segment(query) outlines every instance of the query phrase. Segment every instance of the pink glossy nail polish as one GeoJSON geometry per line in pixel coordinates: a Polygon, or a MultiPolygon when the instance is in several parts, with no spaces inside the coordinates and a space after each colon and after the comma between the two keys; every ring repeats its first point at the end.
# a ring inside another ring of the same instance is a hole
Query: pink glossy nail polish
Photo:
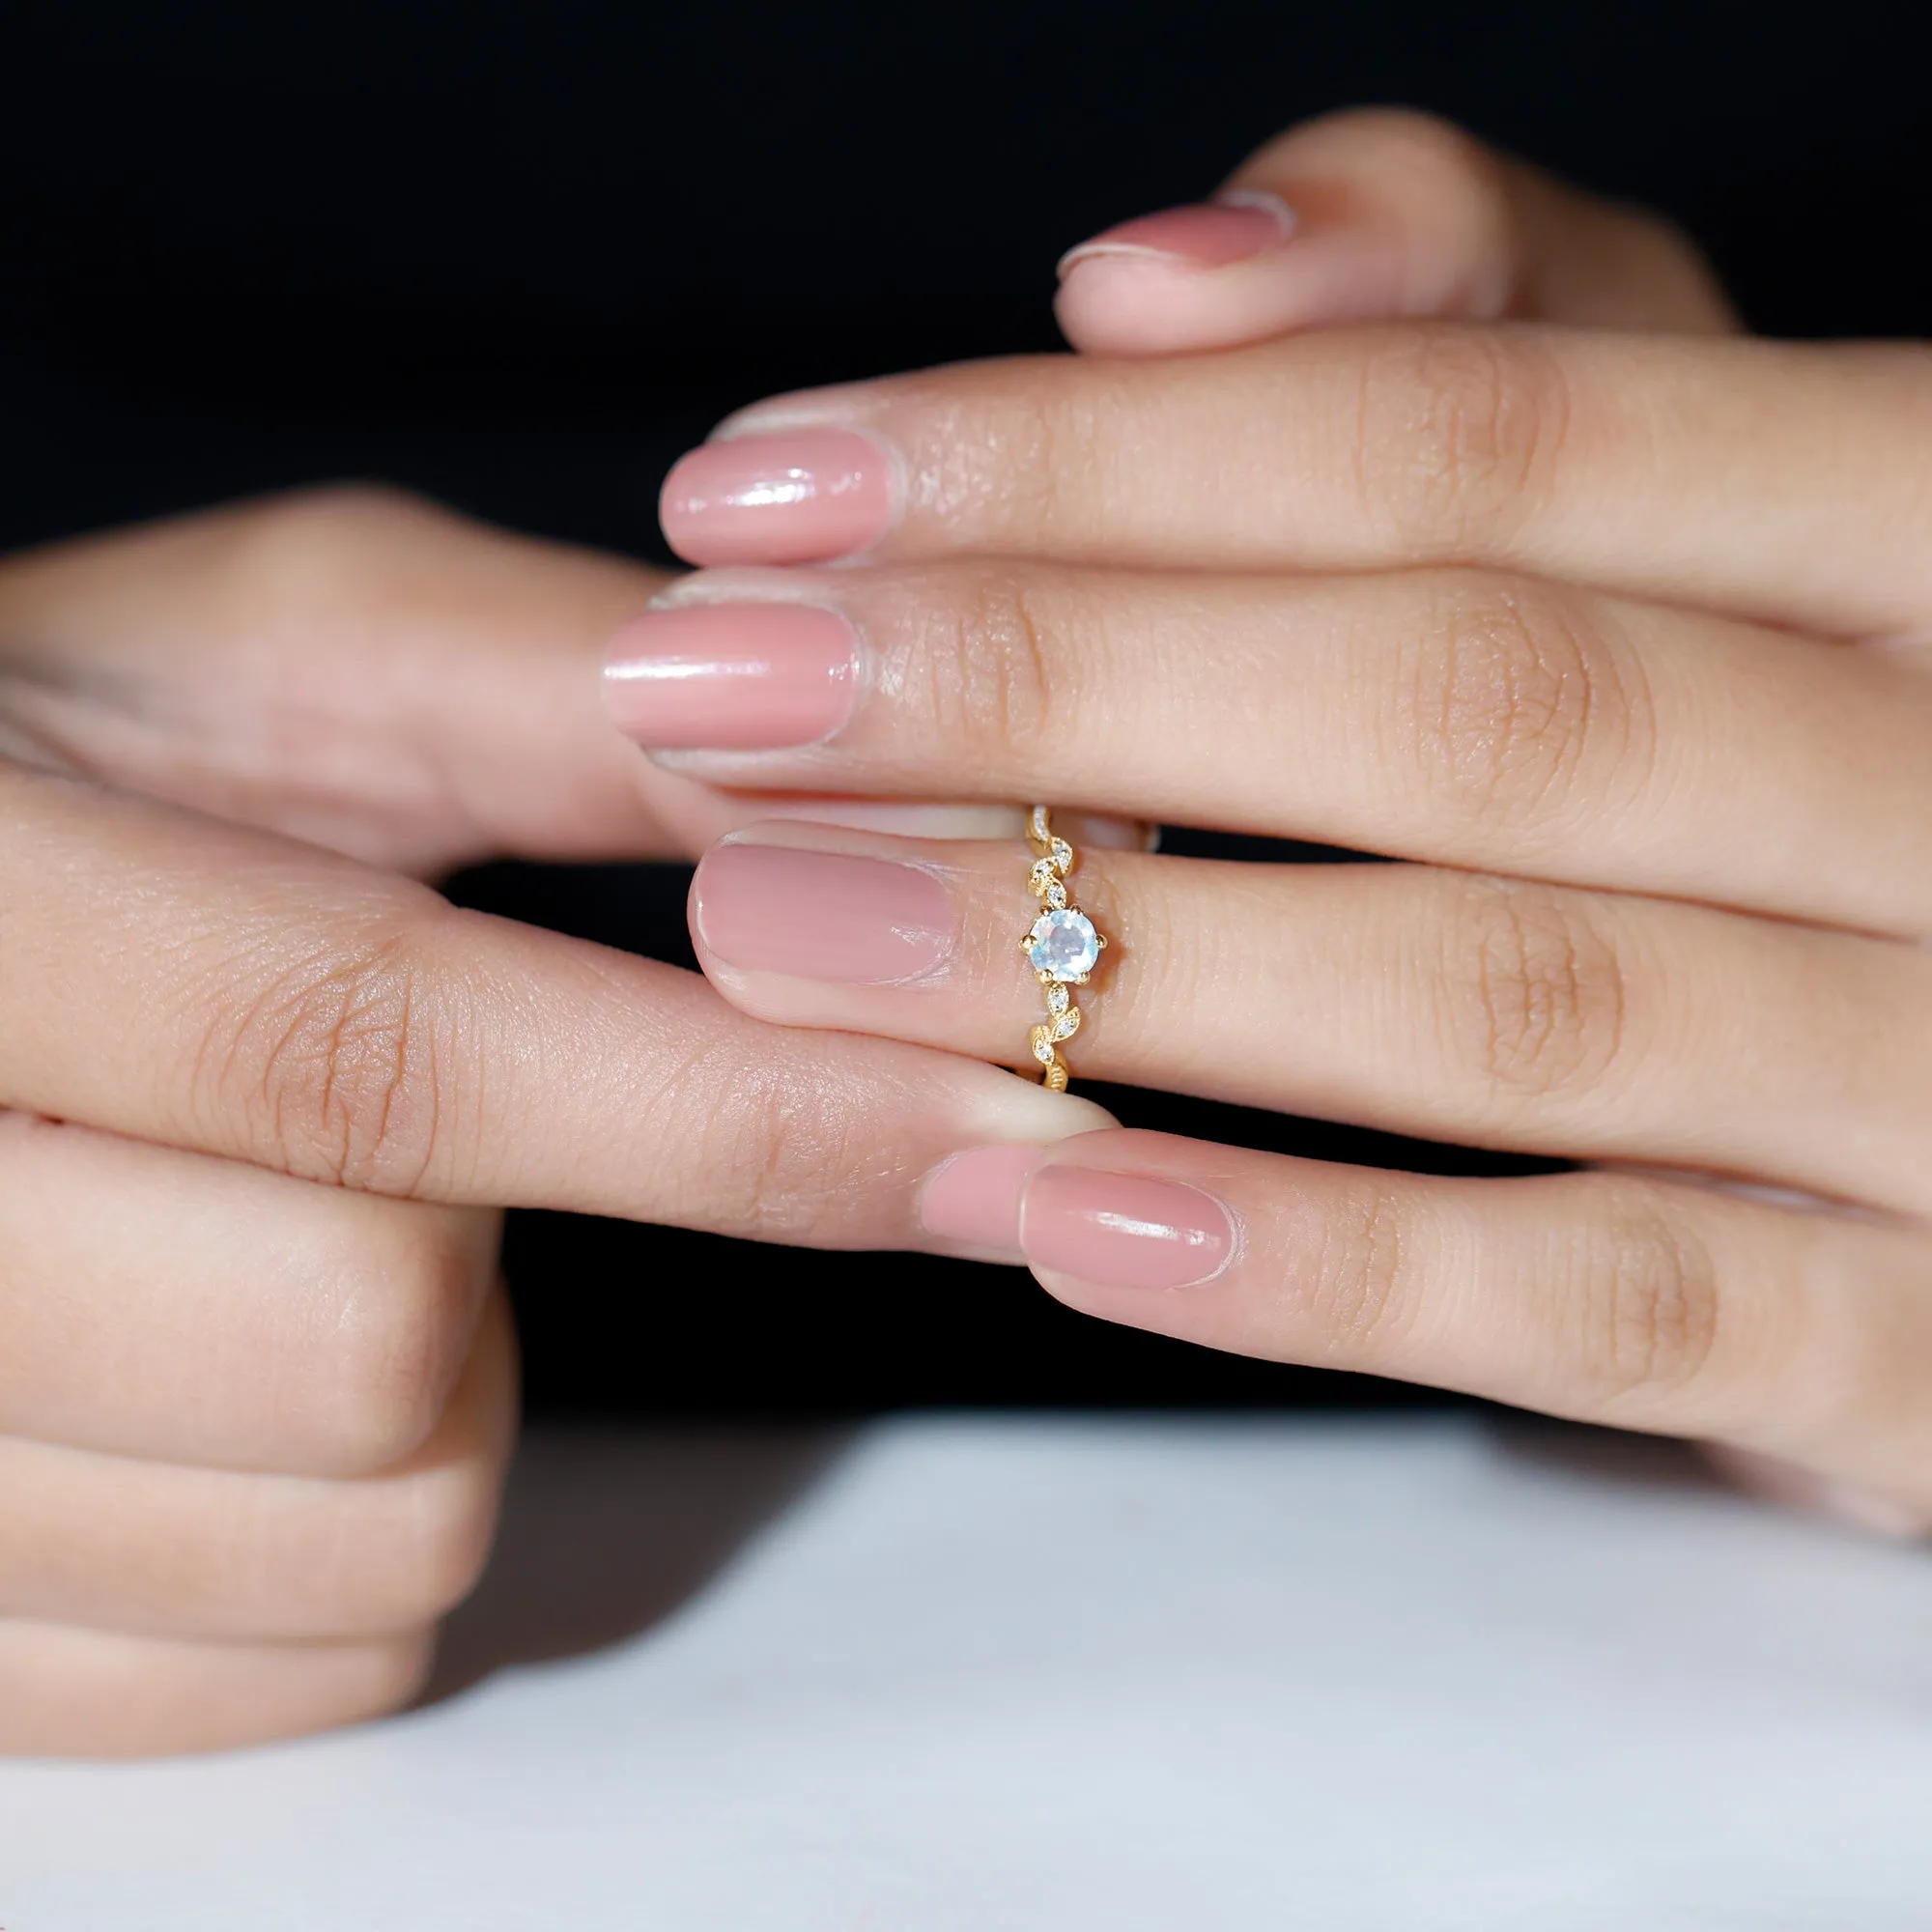
{"type": "Polygon", "coordinates": [[[957,942],[957,918],[952,895],[939,878],[920,867],[892,861],[798,847],[728,841],[707,853],[694,879],[691,912],[698,942],[724,965],[743,971],[859,984],[888,984],[919,980],[946,964],[957,942]]]}
{"type": "Polygon", "coordinates": [[[680,458],[666,481],[659,507],[666,537],[679,554],[701,565],[783,564],[836,559],[866,551],[884,537],[894,521],[896,493],[893,461],[885,448],[867,435],[839,428],[809,428],[771,434],[748,434],[708,443],[680,458]]]}
{"type": "Polygon", "coordinates": [[[1031,1266],[1099,1285],[1147,1290],[1174,1289],[1207,1282],[1223,1268],[1236,1251],[1235,1225],[1227,1208],[1193,1186],[1152,1177],[1113,1174],[1065,1165],[1039,1168],[1028,1184],[1021,1215],[1021,1245],[1031,1266]]]}
{"type": "Polygon", "coordinates": [[[1062,278],[1082,263],[1106,256],[1162,260],[1192,269],[1215,269],[1252,258],[1281,244],[1293,234],[1295,222],[1293,213],[1274,196],[1264,193],[1235,191],[1217,202],[1171,209],[1121,224],[1070,249],[1058,266],[1062,278]]]}
{"type": "Polygon", "coordinates": [[[811,745],[830,736],[848,721],[856,701],[858,648],[854,631],[838,613],[819,607],[777,602],[683,606],[647,611],[621,630],[607,652],[604,678],[607,708],[620,731],[649,749],[752,751],[811,745]]]}
{"type": "Polygon", "coordinates": [[[1040,1148],[1021,1146],[997,1146],[968,1150],[944,1164],[928,1181],[921,1206],[921,1223],[929,1235],[969,1247],[1017,1254],[1020,1250],[1019,1226],[1021,1203],[1028,1176],[1042,1156],[1040,1148]]]}

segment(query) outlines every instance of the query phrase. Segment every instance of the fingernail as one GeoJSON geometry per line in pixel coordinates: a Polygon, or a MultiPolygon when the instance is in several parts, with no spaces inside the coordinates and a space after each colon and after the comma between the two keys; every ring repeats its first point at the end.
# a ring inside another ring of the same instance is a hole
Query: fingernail
{"type": "Polygon", "coordinates": [[[1281,244],[1293,234],[1296,219],[1288,206],[1269,193],[1236,189],[1213,203],[1185,206],[1141,217],[1103,232],[1068,251],[1058,266],[1062,279],[1082,263],[1099,257],[1133,257],[1164,260],[1194,269],[1217,269],[1244,261],[1281,244]]]}
{"type": "Polygon", "coordinates": [[[698,939],[724,965],[739,970],[849,983],[888,984],[919,980],[946,964],[957,942],[957,917],[952,896],[942,881],[924,868],[885,860],[795,847],[727,841],[706,854],[694,880],[691,914],[698,939]]]}
{"type": "Polygon", "coordinates": [[[705,444],[681,458],[668,476],[659,506],[666,538],[679,554],[698,564],[788,563],[836,559],[866,551],[885,535],[894,521],[896,492],[893,457],[880,443],[855,431],[830,427],[733,436],[705,444]]]}
{"type": "Polygon", "coordinates": [[[1172,1289],[1204,1283],[1221,1271],[1236,1251],[1235,1224],[1229,1210],[1212,1197],[1191,1186],[1164,1179],[1056,1165],[1037,1170],[1027,1187],[1021,1212],[1021,1245],[1030,1265],[1099,1285],[1137,1289],[1172,1289]]]}
{"type": "Polygon", "coordinates": [[[609,713],[623,733],[650,749],[753,751],[812,745],[830,736],[849,720],[857,697],[858,644],[850,625],[834,611],[799,603],[760,602],[690,606],[649,611],[620,630],[608,651],[603,681],[609,713]]]}
{"type": "Polygon", "coordinates": [[[970,1150],[946,1162],[929,1179],[921,1204],[921,1220],[925,1231],[936,1237],[971,1248],[1019,1254],[1020,1207],[1028,1177],[1042,1155],[1037,1147],[999,1146],[970,1150]]]}

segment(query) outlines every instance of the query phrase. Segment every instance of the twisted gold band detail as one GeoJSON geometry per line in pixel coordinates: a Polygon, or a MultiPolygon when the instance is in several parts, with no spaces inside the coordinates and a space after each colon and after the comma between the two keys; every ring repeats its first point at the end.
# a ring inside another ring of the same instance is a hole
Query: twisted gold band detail
{"type": "Polygon", "coordinates": [[[1019,943],[1043,989],[1048,1017],[1030,1031],[1031,1057],[1041,1065],[1044,1086],[1053,1091],[1065,1091],[1069,1072],[1059,1047],[1078,1032],[1083,1015],[1068,987],[1089,983],[1098,953],[1108,943],[1070,898],[1065,882],[1078,861],[1071,843],[1052,831],[1048,807],[1037,805],[1031,809],[1027,838],[1035,856],[1028,886],[1040,904],[1040,913],[1019,943]]]}

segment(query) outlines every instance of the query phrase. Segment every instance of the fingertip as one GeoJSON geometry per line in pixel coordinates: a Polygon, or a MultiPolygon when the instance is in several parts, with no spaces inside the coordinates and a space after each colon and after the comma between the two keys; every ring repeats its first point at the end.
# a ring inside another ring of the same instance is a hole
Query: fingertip
{"type": "Polygon", "coordinates": [[[1208,270],[1253,259],[1283,245],[1296,230],[1296,213],[1280,197],[1265,189],[1234,189],[1208,203],[1171,209],[1114,226],[1068,250],[1058,265],[1062,279],[1082,263],[1104,259],[1152,260],[1183,270],[1208,270]]]}
{"type": "Polygon", "coordinates": [[[1401,263],[1388,236],[1366,224],[1339,221],[1319,226],[1303,221],[1281,244],[1246,260],[1208,269],[1145,252],[1076,252],[1065,267],[1056,299],[1056,317],[1070,345],[1083,354],[1126,357],[1171,355],[1229,349],[1305,329],[1391,316],[1400,309],[1401,263]]]}
{"type": "Polygon", "coordinates": [[[1219,288],[1201,286],[1201,278],[1159,258],[1125,255],[1095,255],[1083,258],[1066,270],[1055,298],[1056,321],[1071,348],[1091,355],[1155,356],[1230,346],[1243,339],[1244,320],[1225,313],[1228,306],[1219,288]]]}
{"type": "Polygon", "coordinates": [[[1403,111],[1370,109],[1326,116],[1280,134],[1251,156],[1210,203],[1153,214],[1110,230],[1070,251],[1061,264],[1060,322],[1071,344],[1086,353],[1131,356],[1211,351],[1311,327],[1421,315],[1494,316],[1506,307],[1514,285],[1515,255],[1507,165],[1465,132],[1435,118],[1403,111]]]}
{"type": "Polygon", "coordinates": [[[886,534],[895,520],[904,488],[895,453],[862,429],[829,422],[806,422],[765,430],[750,413],[732,420],[728,432],[684,454],[668,472],[659,496],[659,521],[668,543],[680,557],[698,566],[782,565],[831,560],[866,552],[886,534]]]}
{"type": "Polygon", "coordinates": [[[1271,190],[1233,189],[1211,202],[1168,210],[1121,224],[1079,244],[1061,258],[1056,312],[1069,342],[1086,353],[1128,355],[1168,354],[1225,346],[1250,338],[1244,270],[1275,263],[1294,238],[1300,223],[1294,211],[1271,190]]]}

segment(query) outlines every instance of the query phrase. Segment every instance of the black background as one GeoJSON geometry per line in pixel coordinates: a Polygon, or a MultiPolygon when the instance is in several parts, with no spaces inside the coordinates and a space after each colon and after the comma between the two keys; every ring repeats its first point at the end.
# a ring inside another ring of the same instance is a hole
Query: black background
{"type": "MultiPolygon", "coordinates": [[[[1201,194],[1249,148],[1293,119],[1353,101],[1403,102],[1437,110],[1595,186],[1667,208],[1709,247],[1754,325],[1776,333],[1919,333],[1932,304],[1932,137],[1910,6],[1857,0],[1820,9],[1697,0],[1551,0],[1551,4],[1003,5],[611,6],[584,0],[348,0],[318,6],[4,0],[0,23],[0,548],[306,480],[382,476],[521,527],[660,557],[650,511],[664,468],[729,407],[774,389],[953,357],[1056,347],[1047,307],[1057,253],[1107,222],[1201,194]]],[[[1368,1384],[1236,1361],[1080,1321],[1013,1273],[890,1257],[818,1257],[548,1215],[521,1215],[509,1246],[537,1408],[810,1411],[923,1401],[1158,1403],[1391,1399],[1368,1384]]],[[[682,956],[682,878],[667,871],[496,867],[453,883],[467,899],[670,957],[682,956]]],[[[1492,1170],[1496,1161],[1152,1096],[1102,1094],[1132,1121],[1347,1158],[1492,1170]]]]}

